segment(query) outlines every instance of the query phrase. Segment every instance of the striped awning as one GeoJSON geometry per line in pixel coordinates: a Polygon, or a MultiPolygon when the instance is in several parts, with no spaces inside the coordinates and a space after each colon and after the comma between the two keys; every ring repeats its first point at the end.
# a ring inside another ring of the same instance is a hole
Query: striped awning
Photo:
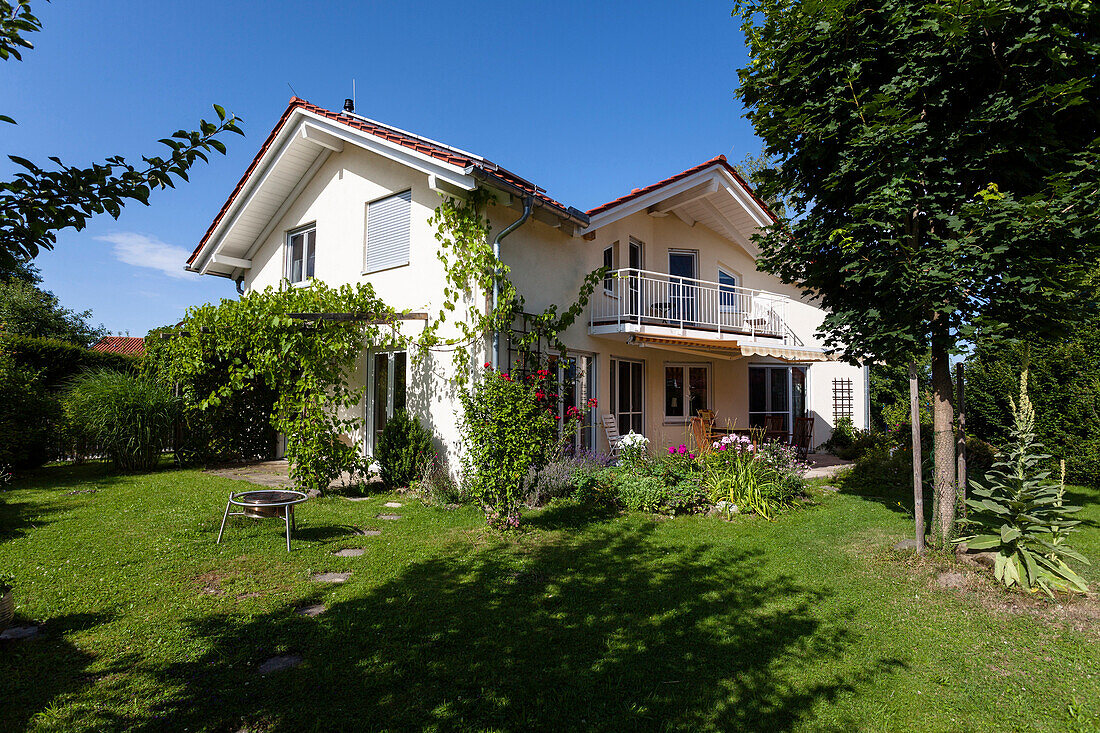
{"type": "Polygon", "coordinates": [[[766,356],[794,362],[818,362],[836,360],[835,356],[827,354],[821,349],[755,342],[740,342],[733,340],[698,338],[665,335],[655,336],[643,334],[634,334],[630,340],[634,343],[693,353],[703,353],[726,359],[735,359],[751,356],[766,356]]]}

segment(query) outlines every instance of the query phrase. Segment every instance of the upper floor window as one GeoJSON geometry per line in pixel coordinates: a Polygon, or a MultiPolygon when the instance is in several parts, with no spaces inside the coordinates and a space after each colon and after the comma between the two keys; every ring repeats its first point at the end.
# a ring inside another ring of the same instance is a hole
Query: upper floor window
{"type": "Polygon", "coordinates": [[[307,228],[288,233],[287,238],[287,253],[286,276],[291,283],[298,283],[314,277],[315,263],[316,230],[314,225],[307,228]]]}
{"type": "Polygon", "coordinates": [[[609,293],[613,292],[614,280],[614,251],[617,243],[607,247],[603,251],[603,262],[602,266],[607,269],[604,278],[604,290],[609,293]]]}
{"type": "Polygon", "coordinates": [[[736,312],[744,309],[740,307],[738,289],[740,284],[738,276],[722,268],[718,268],[718,276],[720,307],[722,312],[736,312]]]}
{"type": "Polygon", "coordinates": [[[367,204],[366,241],[364,270],[368,273],[410,264],[410,237],[411,189],[367,204]]]}

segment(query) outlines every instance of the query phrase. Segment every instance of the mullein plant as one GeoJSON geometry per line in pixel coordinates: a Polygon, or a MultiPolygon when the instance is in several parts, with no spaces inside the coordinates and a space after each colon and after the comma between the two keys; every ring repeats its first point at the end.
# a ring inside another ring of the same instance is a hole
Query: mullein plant
{"type": "Polygon", "coordinates": [[[1041,468],[1051,457],[1043,453],[1043,445],[1035,438],[1035,413],[1027,392],[1028,371],[1025,367],[1021,374],[1019,402],[1011,401],[1014,420],[1011,441],[985,478],[985,485],[976,485],[967,504],[974,512],[968,523],[981,533],[959,538],[957,542],[965,541],[972,550],[996,550],[994,568],[995,578],[1009,588],[1016,587],[1032,592],[1041,590],[1053,598],[1053,590],[1087,593],[1088,587],[1084,580],[1066,564],[1070,558],[1087,565],[1089,561],[1071,548],[1067,540],[1080,522],[1072,517],[1081,508],[1065,504],[1064,464],[1060,483],[1050,479],[1050,471],[1041,468]]]}

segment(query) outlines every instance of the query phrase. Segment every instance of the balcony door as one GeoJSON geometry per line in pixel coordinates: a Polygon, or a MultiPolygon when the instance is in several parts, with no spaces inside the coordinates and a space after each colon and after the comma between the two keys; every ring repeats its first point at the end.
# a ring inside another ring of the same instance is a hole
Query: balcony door
{"type": "Polygon", "coordinates": [[[696,285],[695,281],[698,276],[697,262],[698,256],[695,251],[669,250],[668,257],[669,287],[671,319],[679,321],[696,321],[696,285]]]}
{"type": "Polygon", "coordinates": [[[643,259],[642,244],[636,240],[630,239],[628,247],[628,266],[632,271],[628,280],[630,315],[635,317],[643,315],[640,309],[640,279],[637,272],[643,268],[643,259]]]}

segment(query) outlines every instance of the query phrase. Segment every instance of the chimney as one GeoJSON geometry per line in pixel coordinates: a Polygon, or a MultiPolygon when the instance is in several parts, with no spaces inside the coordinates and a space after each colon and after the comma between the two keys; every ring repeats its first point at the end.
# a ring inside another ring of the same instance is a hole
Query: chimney
{"type": "Polygon", "coordinates": [[[347,98],[344,100],[343,109],[344,111],[350,113],[354,112],[354,100],[351,98],[347,98]]]}

